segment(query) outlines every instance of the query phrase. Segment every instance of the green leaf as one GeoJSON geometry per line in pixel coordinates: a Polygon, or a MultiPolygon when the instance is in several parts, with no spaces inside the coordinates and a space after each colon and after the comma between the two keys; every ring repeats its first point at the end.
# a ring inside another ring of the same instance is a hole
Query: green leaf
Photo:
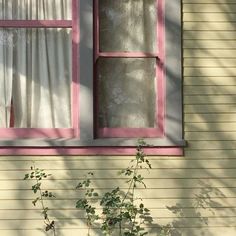
{"type": "Polygon", "coordinates": [[[90,180],[87,180],[85,183],[85,187],[89,187],[90,183],[90,180]]]}
{"type": "Polygon", "coordinates": [[[36,199],[32,201],[32,203],[35,207],[37,202],[37,201],[41,198],[37,197],[36,199]]]}
{"type": "Polygon", "coordinates": [[[83,186],[83,185],[80,181],[76,187],[76,189],[82,188],[83,186]]]}
{"type": "Polygon", "coordinates": [[[85,199],[79,199],[76,203],[76,208],[85,209],[88,204],[88,201],[85,199]]]}
{"type": "Polygon", "coordinates": [[[25,180],[29,178],[29,174],[25,174],[24,180],[25,180]]]}
{"type": "Polygon", "coordinates": [[[32,186],[32,188],[33,192],[36,193],[38,193],[36,192],[40,189],[41,183],[38,183],[32,186]]]}
{"type": "Polygon", "coordinates": [[[139,206],[140,208],[144,208],[144,204],[142,202],[139,206]]]}
{"type": "Polygon", "coordinates": [[[140,234],[140,236],[144,236],[148,234],[148,232],[143,232],[145,233],[140,234]]]}
{"type": "Polygon", "coordinates": [[[146,208],[144,208],[145,213],[146,212],[150,212],[150,210],[146,208]]]}

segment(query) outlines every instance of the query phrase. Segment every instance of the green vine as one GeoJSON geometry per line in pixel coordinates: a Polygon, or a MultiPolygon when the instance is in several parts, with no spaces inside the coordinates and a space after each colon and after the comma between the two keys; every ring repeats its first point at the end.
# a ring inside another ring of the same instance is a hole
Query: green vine
{"type": "MultiPolygon", "coordinates": [[[[141,170],[147,170],[151,169],[151,165],[142,148],[148,145],[144,141],[140,140],[136,149],[136,154],[134,158],[130,163],[128,167],[120,171],[117,175],[126,177],[127,190],[125,191],[118,186],[100,196],[91,186],[94,175],[92,172],[89,172],[82,181],[78,183],[76,189],[82,192],[84,191],[83,197],[78,199],[76,203],[76,208],[79,209],[84,210],[88,229],[87,235],[89,236],[92,227],[99,227],[103,234],[107,236],[115,235],[124,236],[143,236],[148,234],[148,233],[143,226],[147,223],[151,222],[150,210],[143,205],[141,197],[137,197],[136,190],[140,185],[146,189],[144,178],[141,173],[141,170]],[[99,209],[96,208],[95,203],[99,202],[102,213],[98,214],[99,209]]],[[[54,236],[56,236],[55,221],[50,219],[48,214],[49,208],[45,204],[45,200],[55,197],[53,193],[47,190],[42,190],[42,180],[46,179],[52,174],[48,174],[42,169],[36,168],[34,163],[31,169],[30,173],[25,174],[24,180],[34,180],[35,183],[32,188],[33,193],[37,195],[35,199],[32,202],[34,206],[40,204],[45,225],[45,231],[52,231],[54,236]]]]}
{"type": "Polygon", "coordinates": [[[129,179],[125,182],[128,184],[128,188],[126,192],[122,191],[119,186],[101,196],[100,205],[102,208],[102,214],[99,215],[96,208],[90,200],[94,197],[99,197],[98,193],[92,188],[90,188],[91,180],[89,177],[93,176],[93,173],[89,172],[84,181],[78,183],[77,189],[86,190],[84,197],[78,200],[76,204],[76,208],[85,210],[86,217],[88,228],[88,235],[90,235],[90,229],[95,223],[100,224],[100,228],[105,236],[110,236],[118,229],[119,236],[143,236],[149,234],[143,227],[144,224],[150,221],[150,210],[145,207],[143,203],[138,203],[141,199],[137,197],[135,190],[141,185],[146,188],[146,185],[144,181],[144,177],[140,174],[140,170],[147,169],[151,169],[151,165],[142,148],[148,144],[141,140],[138,144],[135,158],[131,162],[129,166],[118,173],[119,175],[124,176],[129,179]]]}
{"type": "Polygon", "coordinates": [[[41,212],[43,216],[45,225],[45,231],[52,231],[54,236],[56,236],[55,225],[55,221],[50,219],[48,214],[49,208],[45,206],[45,204],[44,200],[55,197],[53,193],[47,190],[42,191],[42,180],[47,178],[52,175],[50,174],[46,174],[43,169],[36,168],[35,165],[34,163],[33,166],[30,167],[31,171],[32,172],[25,174],[24,180],[34,180],[36,184],[32,185],[32,190],[34,194],[37,194],[37,196],[32,202],[33,205],[35,206],[39,203],[41,206],[42,211],[41,212]]]}

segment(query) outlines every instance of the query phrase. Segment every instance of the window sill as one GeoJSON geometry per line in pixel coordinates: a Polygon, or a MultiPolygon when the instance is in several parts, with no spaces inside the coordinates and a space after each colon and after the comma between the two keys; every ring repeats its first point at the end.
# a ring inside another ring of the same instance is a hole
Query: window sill
{"type": "MultiPolygon", "coordinates": [[[[137,139],[131,139],[117,138],[113,139],[109,138],[109,139],[84,140],[74,139],[20,139],[14,140],[0,139],[0,155],[134,155],[137,143],[137,139]]],[[[183,147],[186,146],[186,142],[182,140],[171,141],[166,138],[160,139],[156,139],[148,138],[144,140],[151,146],[144,148],[145,153],[149,155],[172,155],[179,156],[183,155],[183,147]]]]}

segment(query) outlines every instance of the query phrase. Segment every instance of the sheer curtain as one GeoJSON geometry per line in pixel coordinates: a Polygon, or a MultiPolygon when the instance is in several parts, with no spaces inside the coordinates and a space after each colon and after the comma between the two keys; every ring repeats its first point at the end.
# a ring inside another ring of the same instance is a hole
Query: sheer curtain
{"type": "Polygon", "coordinates": [[[156,21],[157,19],[156,0],[99,0],[100,30],[100,47],[101,51],[127,51],[150,52],[156,52],[157,47],[156,38],[156,21]]]}
{"type": "MultiPolygon", "coordinates": [[[[99,127],[122,128],[144,128],[156,126],[156,115],[157,111],[156,102],[157,91],[156,84],[156,58],[100,58],[98,65],[98,79],[99,109],[99,127]]],[[[100,48],[102,52],[146,52],[153,53],[157,52],[157,44],[156,25],[157,19],[156,0],[121,0],[117,1],[105,0],[101,0],[99,5],[100,29],[99,27],[100,37],[100,48]]]]}
{"type": "Polygon", "coordinates": [[[100,110],[99,119],[100,127],[111,127],[116,128],[120,127],[125,128],[138,128],[155,127],[156,101],[155,59],[149,58],[150,59],[136,58],[112,58],[108,59],[99,59],[99,74],[98,72],[99,80],[99,106],[100,110]]]}
{"type": "MultiPolygon", "coordinates": [[[[5,128],[10,127],[10,120],[13,115],[14,119],[14,127],[25,128],[62,128],[71,127],[71,97],[70,93],[71,77],[71,33],[69,29],[56,29],[42,28],[38,29],[32,28],[11,29],[1,28],[0,34],[0,127],[5,128]]],[[[49,20],[56,19],[71,19],[70,0],[0,0],[0,19],[30,20],[31,19],[49,20]]]]}

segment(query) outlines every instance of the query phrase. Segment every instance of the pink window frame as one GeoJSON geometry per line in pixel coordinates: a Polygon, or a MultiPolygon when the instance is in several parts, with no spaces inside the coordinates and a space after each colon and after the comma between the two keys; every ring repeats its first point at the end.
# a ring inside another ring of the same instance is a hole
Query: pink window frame
{"type": "Polygon", "coordinates": [[[157,44],[158,44],[156,53],[140,52],[101,52],[99,46],[99,0],[94,0],[95,7],[94,8],[95,19],[94,22],[95,31],[94,40],[95,40],[94,47],[94,51],[95,89],[96,87],[95,96],[95,115],[96,113],[95,124],[96,136],[99,138],[127,137],[131,138],[144,137],[152,138],[157,137],[164,137],[165,105],[165,54],[164,45],[165,41],[164,36],[165,35],[164,28],[164,0],[156,0],[157,14],[157,22],[156,26],[157,44]],[[157,81],[156,85],[157,89],[156,108],[157,108],[156,121],[156,128],[112,128],[106,127],[100,128],[98,122],[98,115],[99,109],[96,78],[97,76],[97,62],[100,58],[156,58],[156,75],[157,81]]]}
{"type": "Polygon", "coordinates": [[[72,71],[71,96],[71,100],[72,128],[9,128],[0,128],[0,138],[10,138],[14,139],[19,138],[73,138],[79,137],[79,106],[78,108],[79,100],[79,77],[78,79],[79,71],[78,63],[79,49],[79,18],[78,14],[79,10],[79,4],[78,0],[71,0],[72,8],[72,20],[0,20],[0,28],[72,28],[72,71]]]}
{"type": "MultiPolygon", "coordinates": [[[[23,138],[23,143],[25,138],[68,138],[75,137],[79,138],[80,134],[79,129],[79,63],[80,59],[79,48],[80,35],[79,30],[79,4],[80,0],[72,0],[72,20],[0,20],[0,27],[29,28],[72,28],[72,82],[71,86],[72,94],[72,128],[66,129],[58,129],[12,128],[0,129],[0,138],[13,139],[23,138]]],[[[123,136],[122,132],[129,137],[131,133],[137,138],[141,132],[147,132],[148,137],[152,137],[152,131],[155,138],[164,135],[165,107],[165,59],[164,16],[164,0],[156,0],[158,9],[158,18],[157,31],[159,36],[159,48],[158,53],[147,53],[143,52],[127,53],[121,52],[117,53],[99,52],[99,48],[98,33],[94,34],[96,42],[94,45],[95,49],[94,54],[94,60],[95,66],[98,57],[127,57],[156,58],[158,68],[156,72],[158,76],[158,99],[157,104],[159,112],[158,115],[158,124],[159,130],[139,129],[140,130],[118,129],[118,135],[123,136]]],[[[21,141],[9,146],[4,145],[0,146],[0,155],[118,155],[133,155],[135,152],[135,144],[126,146],[124,145],[110,146],[98,145],[95,143],[89,144],[81,142],[76,145],[40,144],[28,144],[21,146],[21,141]]],[[[174,155],[178,156],[183,155],[183,149],[177,146],[163,146],[156,145],[144,148],[145,153],[149,155],[174,155]]],[[[98,29],[99,22],[98,19],[98,0],[94,0],[94,19],[95,29],[98,29]]],[[[95,118],[95,131],[98,131],[98,135],[103,134],[106,130],[100,132],[97,128],[97,122],[95,118]]],[[[108,136],[116,131],[108,130],[108,136]]],[[[96,101],[97,96],[96,91],[94,95],[96,101]]],[[[95,112],[97,112],[97,105],[95,105],[95,112]]],[[[95,87],[97,82],[94,79],[95,87]]],[[[49,141],[45,139],[47,143],[49,141]]]]}

